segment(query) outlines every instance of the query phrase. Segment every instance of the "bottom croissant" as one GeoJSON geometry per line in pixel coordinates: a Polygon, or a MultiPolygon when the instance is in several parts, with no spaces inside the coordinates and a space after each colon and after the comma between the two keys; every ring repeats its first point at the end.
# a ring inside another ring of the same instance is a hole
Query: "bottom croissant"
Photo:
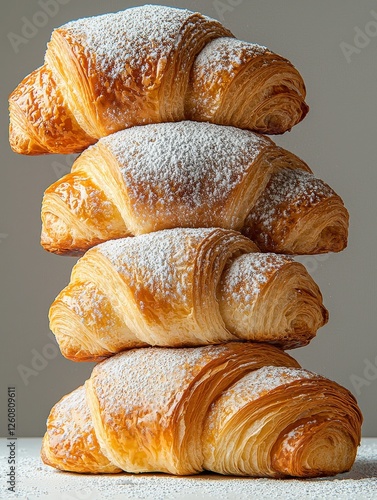
{"type": "Polygon", "coordinates": [[[41,453],[44,463],[62,470],[87,473],[144,472],[163,472],[180,475],[194,474],[206,470],[224,474],[265,477],[310,477],[334,475],[349,470],[354,462],[360,440],[362,416],[355,400],[349,391],[333,382],[301,368],[293,358],[279,349],[265,344],[230,343],[225,345],[194,348],[142,348],[123,352],[98,364],[87,382],[57,403],[50,413],[41,453]]]}

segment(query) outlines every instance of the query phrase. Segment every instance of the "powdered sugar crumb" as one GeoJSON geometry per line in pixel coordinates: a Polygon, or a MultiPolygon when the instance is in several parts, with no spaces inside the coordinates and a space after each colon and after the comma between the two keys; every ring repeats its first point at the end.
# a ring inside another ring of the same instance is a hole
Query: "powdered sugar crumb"
{"type": "Polygon", "coordinates": [[[227,401],[227,405],[228,409],[237,408],[239,401],[244,402],[246,396],[248,401],[252,401],[260,397],[278,387],[299,380],[318,378],[318,375],[303,369],[270,366],[266,366],[247,374],[239,381],[233,385],[221,395],[221,399],[227,401]]]}
{"type": "MultiPolygon", "coordinates": [[[[377,485],[376,469],[377,439],[363,438],[356,461],[350,472],[329,478],[300,479],[265,479],[226,477],[210,473],[205,473],[191,477],[176,477],[163,474],[110,474],[100,475],[63,473],[42,464],[38,454],[42,443],[39,438],[28,439],[18,438],[17,479],[16,493],[7,492],[6,497],[2,491],[0,498],[20,498],[27,499],[44,498],[61,499],[65,498],[99,500],[105,499],[118,500],[126,498],[130,500],[181,500],[190,498],[210,500],[224,499],[231,500],[249,500],[253,498],[275,500],[301,500],[324,499],[341,500],[353,498],[360,498],[364,500],[375,500],[377,485]]],[[[2,440],[0,463],[1,470],[8,470],[5,440],[2,440]]]]}
{"type": "Polygon", "coordinates": [[[267,53],[271,53],[266,47],[255,43],[251,43],[228,37],[220,37],[207,44],[195,60],[194,67],[194,71],[204,71],[210,75],[212,79],[216,80],[223,77],[222,73],[226,72],[231,79],[235,75],[235,71],[245,62],[256,57],[261,56],[267,53]]]}
{"type": "Polygon", "coordinates": [[[138,422],[150,418],[155,419],[157,414],[163,419],[173,412],[175,406],[174,401],[179,402],[183,393],[194,378],[208,362],[208,357],[219,356],[226,350],[226,346],[206,346],[193,349],[187,348],[161,348],[157,349],[143,348],[122,353],[109,359],[97,366],[93,373],[96,393],[102,406],[106,408],[102,417],[111,424],[111,419],[119,413],[125,425],[135,426],[135,417],[138,422]]]}
{"type": "Polygon", "coordinates": [[[278,171],[272,176],[271,180],[263,194],[258,201],[250,215],[250,220],[256,220],[265,227],[267,231],[270,231],[274,222],[278,219],[290,217],[288,211],[294,211],[301,207],[313,206],[329,196],[335,195],[334,191],[325,183],[312,174],[300,169],[293,169],[285,168],[278,171]]]}
{"type": "Polygon", "coordinates": [[[144,75],[144,85],[153,85],[153,80],[146,82],[145,78],[152,75],[159,60],[162,61],[168,57],[176,42],[182,25],[194,13],[188,10],[156,5],[147,5],[140,7],[134,7],[118,12],[73,21],[63,26],[69,33],[80,41],[87,52],[95,56],[95,65],[90,68],[91,72],[103,73],[114,80],[121,75],[127,83],[131,78],[135,81],[136,75],[144,75]],[[126,68],[130,68],[130,74],[127,74],[126,68]]]}
{"type": "Polygon", "coordinates": [[[95,248],[110,261],[120,275],[124,276],[126,283],[134,290],[136,296],[142,290],[148,290],[149,295],[176,303],[186,304],[188,300],[193,300],[187,291],[189,285],[188,278],[192,271],[192,267],[195,263],[195,259],[189,257],[190,250],[195,248],[205,237],[213,233],[214,229],[210,228],[200,228],[196,229],[184,228],[165,230],[139,236],[135,238],[127,238],[109,241],[99,245],[95,248]]]}
{"type": "Polygon", "coordinates": [[[231,82],[240,73],[246,68],[250,69],[255,63],[255,68],[272,64],[277,60],[281,60],[280,56],[274,54],[264,46],[257,44],[239,40],[235,38],[227,37],[221,37],[213,40],[204,47],[195,60],[192,71],[192,87],[194,98],[190,100],[190,112],[192,117],[201,116],[205,116],[208,120],[212,121],[216,112],[224,105],[224,96],[228,91],[228,85],[224,85],[224,82],[231,82]],[[205,87],[206,92],[203,92],[203,84],[205,87]]]}
{"type": "Polygon", "coordinates": [[[221,282],[221,293],[230,295],[231,299],[240,304],[245,301],[245,305],[257,297],[261,289],[270,279],[275,272],[286,264],[293,261],[291,257],[270,253],[251,253],[238,256],[224,272],[221,282]]]}
{"type": "MultiPolygon", "coordinates": [[[[85,399],[85,393],[84,386],[81,386],[66,396],[64,396],[60,402],[58,407],[55,407],[55,410],[58,410],[54,419],[54,426],[62,431],[63,431],[65,422],[67,422],[67,415],[71,416],[72,412],[77,412],[77,414],[88,416],[89,415],[85,399]]],[[[92,429],[91,419],[80,419],[80,428],[84,434],[88,432],[92,429]]],[[[75,436],[71,434],[70,439],[74,440],[75,436]]]]}
{"type": "Polygon", "coordinates": [[[115,157],[119,163],[133,211],[142,215],[145,206],[154,211],[156,217],[166,217],[177,211],[175,200],[179,200],[179,210],[184,217],[190,213],[190,220],[195,219],[195,210],[201,211],[203,206],[215,203],[224,204],[229,200],[230,193],[238,187],[249,170],[252,163],[270,141],[254,133],[227,126],[220,126],[212,124],[185,121],[177,123],[166,123],[136,127],[119,132],[101,140],[115,157]]]}

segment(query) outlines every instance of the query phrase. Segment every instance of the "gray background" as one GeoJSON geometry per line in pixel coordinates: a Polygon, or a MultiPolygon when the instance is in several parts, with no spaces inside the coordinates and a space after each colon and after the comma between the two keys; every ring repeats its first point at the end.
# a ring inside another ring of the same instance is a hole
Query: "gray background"
{"type": "MultiPolygon", "coordinates": [[[[256,0],[188,1],[170,1],[170,5],[190,8],[222,20],[238,38],[263,44],[290,59],[301,72],[306,82],[311,110],[307,118],[290,133],[275,137],[276,142],[302,157],[320,177],[329,183],[343,198],[351,216],[349,247],[341,254],[301,258],[321,288],[331,321],[308,347],[291,352],[305,367],[334,379],[351,390],[357,397],[365,417],[364,436],[377,436],[377,353],[375,312],[376,308],[376,203],[375,194],[377,171],[375,163],[377,104],[376,94],[377,72],[376,58],[377,40],[373,30],[371,9],[377,11],[376,1],[332,0],[256,0]],[[371,37],[356,42],[365,46],[349,56],[349,63],[340,46],[341,42],[355,45],[356,26],[363,31],[367,24],[371,37]]],[[[6,435],[6,394],[8,385],[17,387],[18,436],[38,436],[44,434],[46,418],[52,405],[64,394],[79,386],[90,373],[92,365],[70,362],[61,356],[49,334],[47,315],[52,300],[66,284],[75,259],[47,254],[39,245],[41,200],[44,190],[61,175],[66,174],[73,157],[56,156],[24,157],[12,153],[8,144],[7,96],[24,76],[42,64],[46,44],[53,28],[73,19],[117,10],[146,3],[128,0],[111,1],[67,0],[36,34],[15,53],[8,38],[10,32],[20,35],[24,16],[30,21],[41,8],[37,0],[13,0],[1,14],[1,149],[2,153],[0,194],[1,332],[2,337],[0,408],[1,434],[6,435]]]]}

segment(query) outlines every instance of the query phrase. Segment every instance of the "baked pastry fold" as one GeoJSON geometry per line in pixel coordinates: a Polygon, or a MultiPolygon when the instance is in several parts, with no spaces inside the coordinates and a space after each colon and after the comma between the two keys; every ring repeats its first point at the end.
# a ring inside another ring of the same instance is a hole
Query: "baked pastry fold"
{"type": "Polygon", "coordinates": [[[15,152],[32,155],[47,153],[68,153],[81,152],[100,138],[135,125],[192,119],[245,127],[264,133],[283,133],[304,118],[308,109],[305,103],[305,87],[301,76],[289,61],[258,45],[234,40],[231,32],[215,20],[189,10],[155,5],[129,8],[117,13],[76,20],[54,30],[48,45],[43,66],[26,77],[9,97],[10,119],[10,145],[15,152]],[[219,62],[221,74],[217,74],[214,83],[211,76],[212,67],[207,67],[208,59],[219,58],[219,47],[209,43],[220,37],[221,55],[219,62]],[[205,103],[207,99],[216,101],[211,106],[215,112],[207,113],[205,103]]]}
{"type": "Polygon", "coordinates": [[[289,61],[274,53],[264,46],[235,39],[221,37],[213,40],[206,45],[194,61],[186,102],[186,118],[191,120],[206,121],[218,124],[229,125],[265,134],[280,134],[289,130],[306,116],[308,109],[305,99],[306,92],[304,83],[300,74],[289,61]]]}
{"type": "Polygon", "coordinates": [[[194,474],[207,469],[223,474],[269,477],[310,477],[332,475],[349,470],[353,463],[360,440],[361,414],[354,398],[346,389],[316,374],[300,369],[297,361],[271,345],[229,343],[225,345],[193,348],[142,348],[121,353],[97,365],[85,385],[64,398],[51,410],[42,447],[42,458],[45,463],[62,470],[81,472],[164,472],[180,475],[194,474]],[[90,463],[86,461],[85,446],[90,448],[90,463]],[[95,457],[100,461],[96,470],[95,457]]]}
{"type": "Polygon", "coordinates": [[[321,292],[303,265],[286,256],[259,253],[257,248],[251,241],[234,231],[214,228],[200,229],[177,228],[135,237],[109,241],[91,249],[74,266],[69,284],[58,296],[50,308],[50,327],[55,335],[64,356],[77,361],[97,360],[129,348],[147,345],[170,346],[192,346],[221,343],[235,340],[269,342],[287,348],[299,347],[307,344],[327,321],[328,313],[323,305],[321,292]]]}
{"type": "Polygon", "coordinates": [[[307,165],[295,155],[279,147],[266,137],[232,127],[187,121],[176,123],[164,123],[131,128],[104,138],[81,154],[74,163],[70,174],[63,177],[46,190],[42,206],[42,244],[46,250],[60,254],[81,255],[92,246],[107,240],[177,227],[219,227],[240,230],[257,242],[263,251],[287,254],[308,254],[342,250],[347,245],[348,225],[348,213],[340,197],[323,181],[314,177],[307,165]]]}

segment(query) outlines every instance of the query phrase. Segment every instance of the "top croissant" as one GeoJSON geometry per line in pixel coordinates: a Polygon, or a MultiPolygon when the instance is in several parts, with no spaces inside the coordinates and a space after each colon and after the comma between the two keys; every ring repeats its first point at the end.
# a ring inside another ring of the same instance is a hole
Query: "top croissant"
{"type": "Polygon", "coordinates": [[[205,121],[247,129],[266,134],[279,134],[289,130],[304,118],[308,110],[305,100],[305,86],[300,74],[289,61],[262,46],[237,40],[220,22],[188,10],[155,5],[145,5],[110,14],[76,20],[54,30],[46,52],[44,65],[27,76],[10,95],[10,145],[15,152],[30,155],[81,152],[100,138],[135,125],[186,120],[205,121]]]}

